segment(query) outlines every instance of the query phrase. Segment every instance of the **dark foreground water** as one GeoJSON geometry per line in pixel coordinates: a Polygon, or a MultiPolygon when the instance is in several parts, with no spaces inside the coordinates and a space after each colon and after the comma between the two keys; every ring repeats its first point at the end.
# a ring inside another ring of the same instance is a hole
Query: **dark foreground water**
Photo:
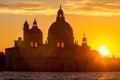
{"type": "Polygon", "coordinates": [[[0,80],[120,80],[120,72],[81,72],[83,73],[79,72],[0,72],[0,80]]]}

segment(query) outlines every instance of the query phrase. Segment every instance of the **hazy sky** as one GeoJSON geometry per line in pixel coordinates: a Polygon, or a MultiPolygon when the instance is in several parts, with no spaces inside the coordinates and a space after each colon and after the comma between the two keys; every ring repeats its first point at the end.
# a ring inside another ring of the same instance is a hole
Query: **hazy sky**
{"type": "Polygon", "coordinates": [[[8,13],[14,14],[12,13],[17,14],[24,14],[22,15],[29,14],[39,14],[50,15],[55,14],[56,7],[59,7],[57,6],[61,4],[63,5],[65,10],[67,11],[65,12],[69,14],[86,15],[98,15],[107,16],[120,15],[120,1],[118,0],[2,0],[4,1],[0,1],[0,13],[5,13],[10,14],[8,13]]]}
{"type": "Polygon", "coordinates": [[[120,0],[4,0],[0,1],[0,47],[0,51],[4,51],[5,48],[12,47],[14,46],[14,40],[17,40],[18,37],[23,37],[23,25],[25,20],[27,20],[29,23],[31,27],[34,19],[35,18],[36,18],[38,23],[39,28],[42,30],[44,37],[44,42],[47,38],[48,32],[48,30],[50,26],[56,19],[57,12],[59,8],[60,3],[61,4],[65,14],[66,21],[70,23],[73,29],[74,33],[75,40],[79,40],[78,41],[81,46],[82,41],[83,33],[86,33],[87,40],[88,45],[91,46],[91,49],[97,49],[101,46],[104,45],[109,48],[110,52],[110,55],[108,56],[112,56],[113,54],[117,57],[120,57],[120,32],[120,0]]]}

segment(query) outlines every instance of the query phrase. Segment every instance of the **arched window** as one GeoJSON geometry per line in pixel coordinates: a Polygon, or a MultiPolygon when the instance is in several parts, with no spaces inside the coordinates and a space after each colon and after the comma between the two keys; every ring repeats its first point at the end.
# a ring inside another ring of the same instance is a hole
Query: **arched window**
{"type": "Polygon", "coordinates": [[[32,41],[30,44],[31,47],[34,47],[34,45],[32,41]]]}
{"type": "Polygon", "coordinates": [[[60,42],[57,42],[57,47],[60,47],[60,42]]]}
{"type": "Polygon", "coordinates": [[[35,46],[33,47],[37,48],[38,46],[38,42],[35,42],[35,46]]]}
{"type": "Polygon", "coordinates": [[[61,42],[61,47],[64,48],[64,42],[61,42]]]}

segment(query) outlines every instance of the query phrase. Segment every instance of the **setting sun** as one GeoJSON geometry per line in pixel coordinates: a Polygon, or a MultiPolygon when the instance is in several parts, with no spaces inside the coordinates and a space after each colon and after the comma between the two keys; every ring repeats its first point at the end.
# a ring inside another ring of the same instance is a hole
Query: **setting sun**
{"type": "Polygon", "coordinates": [[[109,51],[107,47],[103,46],[102,46],[98,48],[98,50],[102,56],[104,56],[108,55],[109,51]]]}

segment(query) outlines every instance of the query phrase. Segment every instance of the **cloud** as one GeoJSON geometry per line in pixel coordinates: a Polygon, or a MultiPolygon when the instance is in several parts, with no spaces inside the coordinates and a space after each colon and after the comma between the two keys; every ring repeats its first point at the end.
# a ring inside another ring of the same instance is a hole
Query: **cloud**
{"type": "Polygon", "coordinates": [[[97,16],[95,15],[108,16],[120,16],[120,2],[116,0],[117,1],[113,0],[115,1],[111,0],[100,0],[102,1],[98,0],[67,0],[67,1],[64,5],[66,9],[67,13],[71,14],[84,15],[93,15],[97,16]]]}
{"type": "MultiPolygon", "coordinates": [[[[120,1],[118,0],[64,0],[62,5],[63,5],[64,9],[62,10],[64,10],[66,14],[83,15],[100,16],[98,15],[103,16],[120,16],[120,1]]],[[[0,1],[0,13],[3,13],[10,14],[8,13],[15,14],[32,15],[40,14],[45,15],[55,15],[57,10],[58,10],[58,8],[59,0],[58,2],[53,0],[33,0],[35,1],[31,0],[8,0],[4,1],[0,1]],[[55,2],[55,4],[51,4],[54,2],[55,2]]]]}
{"type": "Polygon", "coordinates": [[[45,7],[44,3],[39,1],[40,2],[34,2],[36,1],[32,2],[20,2],[19,1],[15,2],[10,4],[11,3],[0,3],[0,13],[5,13],[10,14],[8,13],[15,14],[24,14],[22,15],[26,14],[29,15],[42,14],[47,15],[51,15],[55,13],[55,9],[52,9],[52,7],[46,6],[45,7]]]}

